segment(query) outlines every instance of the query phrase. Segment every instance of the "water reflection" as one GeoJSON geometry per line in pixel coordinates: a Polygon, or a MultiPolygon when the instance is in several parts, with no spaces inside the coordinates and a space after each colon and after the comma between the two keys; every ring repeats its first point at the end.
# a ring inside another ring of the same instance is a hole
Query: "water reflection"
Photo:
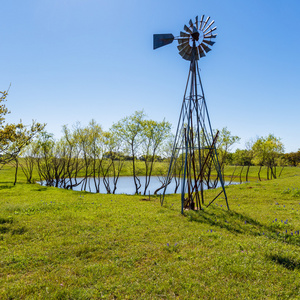
{"type": "MultiPolygon", "coordinates": [[[[128,194],[133,195],[135,192],[135,188],[133,178],[132,176],[123,176],[118,179],[117,188],[115,194],[128,194]]],[[[160,181],[158,177],[155,176],[151,177],[149,186],[147,190],[146,194],[153,194],[158,188],[162,186],[162,182],[160,181]]],[[[89,178],[86,185],[86,191],[95,193],[96,190],[93,178],[89,178]]],[[[166,192],[168,194],[175,193],[176,184],[174,179],[168,186],[166,192]]],[[[80,191],[84,190],[84,183],[83,178],[78,178],[77,181],[82,183],[77,186],[72,188],[73,190],[80,191]]],[[[139,177],[141,183],[141,187],[139,190],[143,195],[144,189],[146,176],[141,176],[139,177]]],[[[100,186],[99,193],[108,193],[103,183],[102,178],[100,181],[100,186]]],[[[110,184],[111,190],[113,187],[112,178],[110,180],[110,184]]],[[[180,185],[176,193],[181,193],[180,185]]],[[[162,189],[157,193],[163,193],[163,189],[162,189]]],[[[219,182],[217,187],[221,186],[219,182]]],[[[225,182],[226,186],[229,182],[225,182]]],[[[204,185],[204,189],[206,189],[206,185],[204,185]]],[[[235,182],[231,184],[236,184],[235,182]]]]}

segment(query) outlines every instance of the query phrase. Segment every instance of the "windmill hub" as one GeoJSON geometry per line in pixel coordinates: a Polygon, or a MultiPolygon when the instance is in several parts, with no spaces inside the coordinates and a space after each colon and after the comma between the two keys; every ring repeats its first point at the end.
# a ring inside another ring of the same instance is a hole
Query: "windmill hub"
{"type": "Polygon", "coordinates": [[[193,40],[198,41],[199,39],[200,34],[199,33],[197,30],[195,33],[194,31],[191,35],[193,40]]]}

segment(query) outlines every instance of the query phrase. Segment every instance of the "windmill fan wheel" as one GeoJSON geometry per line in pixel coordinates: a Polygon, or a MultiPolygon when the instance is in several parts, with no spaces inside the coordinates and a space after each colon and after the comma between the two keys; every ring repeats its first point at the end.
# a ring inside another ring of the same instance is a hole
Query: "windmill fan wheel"
{"type": "Polygon", "coordinates": [[[184,25],[184,31],[180,31],[180,36],[178,39],[178,46],[179,54],[186,60],[192,61],[193,46],[195,45],[196,49],[195,55],[196,60],[200,60],[198,59],[207,55],[205,54],[211,51],[211,47],[215,42],[212,40],[216,38],[215,30],[218,28],[216,27],[211,28],[215,21],[210,19],[210,17],[205,18],[203,14],[199,21],[197,16],[194,23],[191,19],[189,22],[189,26],[184,25]]]}

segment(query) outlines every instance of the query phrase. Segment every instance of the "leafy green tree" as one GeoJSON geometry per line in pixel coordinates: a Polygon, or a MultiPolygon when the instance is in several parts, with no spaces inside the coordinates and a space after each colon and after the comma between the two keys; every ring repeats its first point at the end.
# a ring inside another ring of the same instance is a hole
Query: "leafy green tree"
{"type": "Polygon", "coordinates": [[[236,149],[236,150],[233,154],[232,162],[234,165],[243,166],[247,166],[252,165],[252,155],[251,151],[250,151],[246,149],[236,149]]]}
{"type": "Polygon", "coordinates": [[[154,164],[157,158],[157,155],[161,149],[163,142],[167,139],[170,134],[171,128],[171,124],[165,120],[161,122],[157,122],[152,120],[144,120],[142,123],[142,152],[143,158],[145,165],[145,177],[144,196],[147,190],[150,183],[152,173],[154,164]]]}
{"type": "Polygon", "coordinates": [[[107,168],[109,168],[109,172],[107,173],[111,174],[112,180],[112,186],[110,189],[109,180],[106,181],[107,184],[110,192],[114,194],[115,194],[117,188],[117,184],[120,176],[121,171],[123,168],[125,160],[125,157],[123,153],[123,145],[121,137],[115,132],[110,129],[110,131],[104,133],[104,142],[106,151],[105,153],[107,164],[107,168]]]}
{"type": "Polygon", "coordinates": [[[29,126],[26,126],[21,122],[17,124],[5,124],[5,116],[11,112],[6,108],[5,103],[8,93],[7,91],[1,92],[0,90],[0,168],[9,162],[16,161],[20,153],[25,146],[28,145],[37,134],[42,131],[46,124],[42,124],[34,122],[29,126]]]}
{"type": "Polygon", "coordinates": [[[138,194],[141,187],[141,183],[138,176],[138,172],[136,164],[136,161],[139,155],[139,149],[143,140],[143,135],[142,137],[143,129],[143,123],[145,115],[143,111],[137,111],[132,115],[124,118],[112,126],[111,131],[116,135],[120,137],[130,155],[132,158],[132,166],[133,176],[135,187],[135,193],[138,194]]]}
{"type": "MultiPolygon", "coordinates": [[[[87,186],[89,182],[89,177],[93,177],[95,180],[96,163],[100,161],[97,160],[102,156],[102,149],[101,145],[102,141],[102,130],[101,126],[96,123],[95,120],[91,120],[88,126],[82,127],[79,122],[76,125],[73,135],[77,142],[77,146],[80,150],[80,156],[84,163],[84,179],[82,187],[82,190],[87,190],[87,186]]],[[[99,166],[97,169],[100,170],[99,166]]]]}
{"type": "Polygon", "coordinates": [[[63,136],[61,139],[62,144],[64,145],[65,153],[65,157],[66,165],[65,163],[66,172],[64,184],[64,188],[69,189],[73,189],[73,187],[80,185],[83,179],[78,179],[80,172],[84,167],[84,163],[81,157],[81,150],[79,146],[79,141],[75,132],[75,128],[72,132],[65,124],[63,127],[63,136]]]}
{"type": "MultiPolygon", "coordinates": [[[[232,148],[235,143],[239,142],[240,138],[237,136],[232,135],[232,133],[226,128],[228,127],[224,127],[221,131],[219,131],[218,137],[215,145],[217,150],[218,155],[218,159],[221,171],[223,178],[224,178],[225,165],[231,162],[232,160],[232,156],[230,152],[232,148]]],[[[215,188],[217,185],[219,178],[217,177],[211,184],[211,176],[214,164],[213,160],[211,159],[210,159],[206,166],[204,171],[205,175],[204,177],[208,188],[215,188]]],[[[208,150],[202,152],[206,155],[201,159],[204,161],[204,157],[208,154],[208,150]]],[[[215,131],[215,136],[218,131],[219,130],[215,131]]]]}
{"type": "Polygon", "coordinates": [[[234,176],[235,171],[237,167],[238,166],[242,166],[239,176],[240,178],[240,182],[242,182],[242,173],[245,166],[247,167],[245,179],[247,183],[248,179],[248,176],[251,165],[252,167],[253,165],[252,161],[253,157],[253,151],[248,149],[236,149],[236,150],[232,155],[232,159],[231,163],[236,166],[231,177],[232,179],[234,176]]]}
{"type": "MultiPolygon", "coordinates": [[[[101,126],[97,124],[95,120],[91,120],[88,125],[83,132],[87,138],[87,143],[85,143],[86,150],[83,150],[85,163],[88,163],[91,159],[91,172],[96,192],[98,193],[100,192],[101,172],[103,164],[104,142],[103,135],[104,133],[101,126]],[[86,159],[88,155],[89,159],[86,159]]],[[[87,183],[87,177],[86,180],[87,183]]]]}
{"type": "Polygon", "coordinates": [[[36,154],[36,158],[38,174],[39,174],[40,180],[42,183],[43,181],[46,186],[55,186],[54,172],[53,163],[53,155],[55,145],[55,141],[52,134],[47,133],[46,131],[42,131],[39,135],[38,139],[37,140],[34,144],[34,151],[36,154]]]}
{"type": "Polygon", "coordinates": [[[280,139],[271,134],[266,137],[261,137],[256,140],[252,147],[253,155],[252,163],[256,165],[260,166],[258,176],[261,181],[260,175],[260,171],[262,166],[267,166],[267,179],[277,178],[276,172],[276,168],[278,164],[278,160],[282,155],[284,150],[284,146],[280,139]]]}
{"type": "Polygon", "coordinates": [[[240,141],[240,137],[232,135],[230,131],[225,126],[220,132],[219,130],[219,135],[217,140],[216,147],[218,151],[219,162],[221,167],[224,168],[224,166],[227,162],[229,157],[230,157],[230,152],[234,144],[238,143],[240,141]]]}
{"type": "Polygon", "coordinates": [[[296,152],[285,153],[283,157],[287,164],[292,166],[296,166],[300,165],[300,150],[296,152]]]}

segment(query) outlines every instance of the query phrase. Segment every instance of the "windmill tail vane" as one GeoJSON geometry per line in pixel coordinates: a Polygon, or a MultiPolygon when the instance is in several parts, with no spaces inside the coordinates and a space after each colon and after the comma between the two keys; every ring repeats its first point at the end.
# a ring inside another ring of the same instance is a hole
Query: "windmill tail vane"
{"type": "Polygon", "coordinates": [[[214,135],[211,125],[198,66],[198,60],[206,55],[210,51],[215,39],[217,35],[214,31],[218,28],[213,26],[215,21],[203,15],[200,18],[196,17],[194,23],[191,19],[177,37],[170,33],[166,34],[153,34],[153,48],[156,49],[170,44],[175,40],[179,41],[177,47],[182,58],[190,62],[190,67],[175,137],[168,172],[165,181],[163,195],[161,202],[163,206],[167,188],[173,177],[176,177],[181,180],[181,214],[185,209],[200,210],[205,206],[205,190],[215,188],[220,186],[221,191],[216,190],[218,194],[209,201],[206,207],[212,204],[219,196],[223,194],[228,210],[229,208],[225,187],[221,170],[216,145],[218,133],[214,135]],[[212,171],[216,171],[213,179],[211,175],[212,171]]]}

